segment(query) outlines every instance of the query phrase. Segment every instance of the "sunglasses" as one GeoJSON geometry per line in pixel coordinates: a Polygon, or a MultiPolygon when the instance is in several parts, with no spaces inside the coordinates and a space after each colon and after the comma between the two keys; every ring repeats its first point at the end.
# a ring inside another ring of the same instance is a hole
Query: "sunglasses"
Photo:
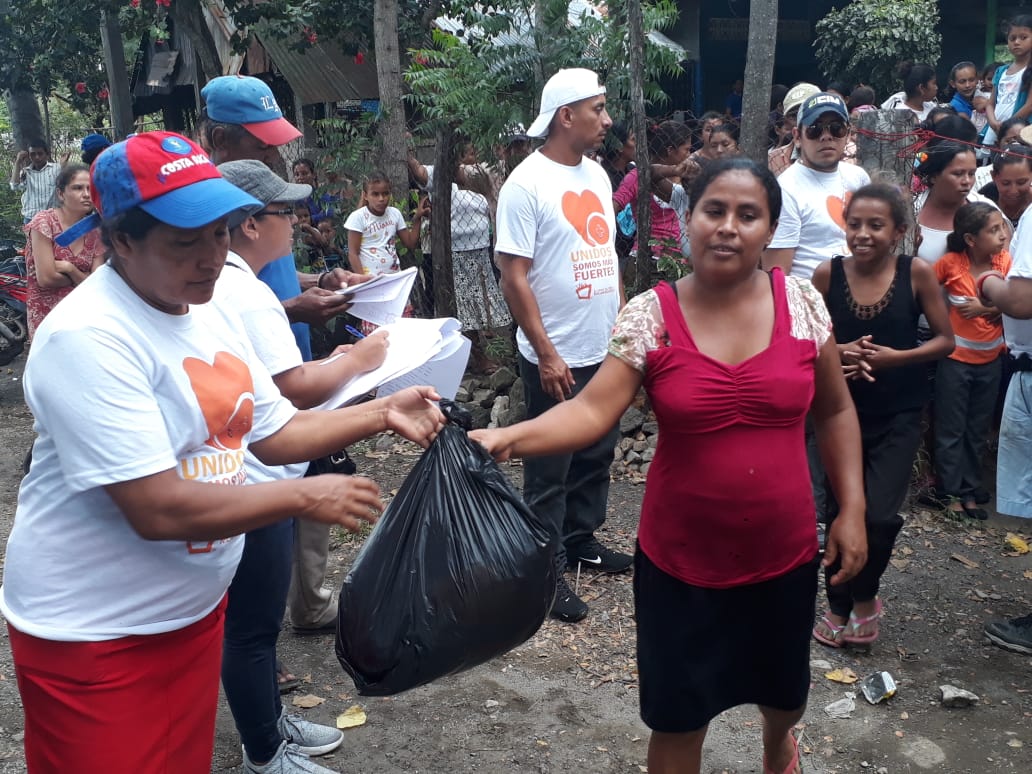
{"type": "Polygon", "coordinates": [[[836,139],[840,139],[846,136],[849,130],[848,124],[840,121],[835,121],[822,124],[815,124],[804,128],[804,133],[807,139],[812,140],[818,140],[827,130],[836,139]]]}
{"type": "Polygon", "coordinates": [[[291,207],[274,210],[263,210],[255,213],[251,216],[257,218],[265,216],[279,216],[288,217],[295,214],[295,210],[291,207]]]}

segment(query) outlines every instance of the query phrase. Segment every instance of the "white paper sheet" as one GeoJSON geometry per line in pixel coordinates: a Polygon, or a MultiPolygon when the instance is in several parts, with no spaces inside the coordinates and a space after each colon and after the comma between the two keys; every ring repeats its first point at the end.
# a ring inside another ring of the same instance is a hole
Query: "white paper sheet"
{"type": "Polygon", "coordinates": [[[353,302],[347,311],[354,316],[377,325],[386,325],[401,319],[413,287],[417,270],[414,266],[392,274],[382,274],[369,281],[335,291],[339,294],[348,296],[353,302]]]}
{"type": "Polygon", "coordinates": [[[424,385],[433,386],[443,398],[454,400],[469,359],[472,341],[458,332],[451,332],[444,337],[442,349],[425,363],[386,382],[377,389],[377,397],[383,397],[411,386],[424,385]]]}
{"type": "MultiPolygon", "coordinates": [[[[330,409],[337,408],[365,395],[383,385],[422,366],[440,353],[446,344],[451,344],[455,336],[464,339],[459,332],[461,327],[459,321],[453,318],[424,319],[414,318],[402,318],[381,328],[389,333],[387,353],[384,363],[378,368],[360,375],[341,386],[333,396],[315,408],[320,409],[330,409]]],[[[446,387],[451,384],[450,380],[442,382],[446,387]]]]}

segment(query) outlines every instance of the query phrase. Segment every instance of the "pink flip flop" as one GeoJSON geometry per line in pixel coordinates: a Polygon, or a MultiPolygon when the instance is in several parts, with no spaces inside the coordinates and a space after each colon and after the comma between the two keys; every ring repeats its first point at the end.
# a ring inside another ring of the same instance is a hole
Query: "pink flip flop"
{"type": "Polygon", "coordinates": [[[812,631],[813,638],[818,642],[826,646],[833,648],[843,648],[843,638],[848,624],[837,625],[832,622],[829,617],[829,613],[825,613],[814,627],[812,631]],[[825,628],[827,633],[821,630],[822,625],[825,628]]]}
{"type": "Polygon", "coordinates": [[[883,612],[883,606],[880,599],[875,599],[876,606],[874,614],[859,619],[851,612],[849,619],[842,637],[844,642],[852,644],[867,645],[875,642],[879,637],[879,621],[883,612]],[[859,630],[869,626],[873,626],[870,632],[864,635],[855,634],[859,630]]]}
{"type": "Polygon", "coordinates": [[[798,740],[790,731],[790,736],[794,746],[794,754],[787,767],[781,772],[776,772],[768,766],[765,756],[763,762],[763,770],[764,774],[800,774],[801,768],[799,754],[799,745],[798,740]]]}

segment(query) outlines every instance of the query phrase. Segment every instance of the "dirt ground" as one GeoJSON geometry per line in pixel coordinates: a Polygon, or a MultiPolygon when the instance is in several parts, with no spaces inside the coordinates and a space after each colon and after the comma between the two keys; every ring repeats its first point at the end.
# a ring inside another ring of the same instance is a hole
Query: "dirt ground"
{"type": "MultiPolygon", "coordinates": [[[[990,647],[980,629],[988,618],[1026,614],[1032,606],[1032,554],[1014,555],[1005,542],[1008,531],[1030,538],[1032,524],[993,516],[986,525],[954,524],[935,513],[911,511],[881,592],[886,612],[881,639],[870,652],[812,647],[812,658],[829,664],[814,666],[810,705],[801,728],[804,772],[907,772],[1032,772],[1032,659],[990,647]],[[896,697],[874,707],[859,696],[850,719],[831,719],[823,709],[851,689],[824,677],[831,666],[864,675],[888,670],[900,685],[896,697]],[[947,682],[980,695],[977,706],[948,710],[939,704],[939,686],[947,682]]],[[[357,703],[368,714],[366,725],[346,731],[345,745],[319,762],[340,772],[449,772],[645,772],[648,732],[638,717],[630,577],[586,574],[576,580],[593,613],[577,626],[548,621],[534,638],[509,653],[467,673],[388,699],[359,697],[334,656],[332,636],[298,637],[286,629],[281,639],[280,656],[304,682],[300,689],[284,698],[289,703],[309,694],[324,701],[309,709],[296,709],[312,720],[333,724],[335,717],[357,703]]],[[[24,357],[0,371],[0,532],[5,538],[13,519],[22,458],[31,438],[31,417],[20,394],[24,357]]],[[[752,707],[731,710],[712,724],[705,749],[703,772],[761,772],[758,716],[752,707]]],[[[5,633],[0,651],[0,772],[23,772],[21,709],[5,633]]],[[[614,480],[603,541],[631,550],[643,488],[640,481],[614,480]]],[[[416,451],[401,444],[380,452],[369,442],[354,455],[361,471],[377,479],[385,493],[397,488],[415,460],[416,451]]],[[[219,712],[213,772],[239,767],[242,757],[231,718],[223,702],[219,712]]],[[[333,546],[331,584],[340,584],[362,539],[340,534],[333,546]]],[[[743,611],[739,636],[751,638],[762,649],[764,632],[750,629],[748,611],[743,611]]],[[[506,468],[518,483],[521,469],[514,464],[506,468]]]]}

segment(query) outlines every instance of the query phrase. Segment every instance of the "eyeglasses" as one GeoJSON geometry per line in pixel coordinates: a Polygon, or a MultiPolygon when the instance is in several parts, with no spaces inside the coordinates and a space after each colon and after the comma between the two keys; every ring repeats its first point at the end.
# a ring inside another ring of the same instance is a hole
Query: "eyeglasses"
{"type": "Polygon", "coordinates": [[[252,217],[258,218],[265,216],[278,216],[289,217],[295,214],[294,208],[284,208],[276,210],[264,210],[254,213],[252,217]]]}
{"type": "Polygon", "coordinates": [[[816,124],[806,127],[804,131],[806,138],[810,140],[818,140],[826,130],[836,139],[840,139],[846,136],[849,130],[849,126],[845,123],[840,121],[834,121],[823,124],[816,124]]]}

